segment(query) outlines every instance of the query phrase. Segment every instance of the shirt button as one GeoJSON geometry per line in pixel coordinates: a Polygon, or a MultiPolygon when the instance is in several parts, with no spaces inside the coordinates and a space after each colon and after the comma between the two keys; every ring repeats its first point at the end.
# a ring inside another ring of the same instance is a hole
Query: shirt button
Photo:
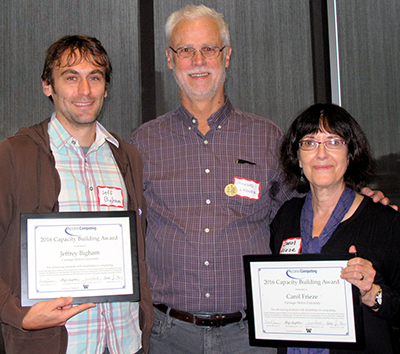
{"type": "Polygon", "coordinates": [[[71,143],[74,145],[76,144],[76,141],[74,140],[73,139],[71,143]]]}
{"type": "Polygon", "coordinates": [[[209,261],[205,261],[204,264],[205,266],[209,266],[210,262],[209,264],[209,261]]]}
{"type": "Polygon", "coordinates": [[[208,173],[206,174],[210,173],[210,169],[205,169],[205,173],[208,173]]]}
{"type": "Polygon", "coordinates": [[[191,130],[193,128],[189,127],[188,126],[188,130],[191,130]]]}
{"type": "Polygon", "coordinates": [[[223,127],[220,125],[219,124],[218,129],[221,129],[223,127]]]}
{"type": "Polygon", "coordinates": [[[209,228],[205,228],[204,232],[205,231],[207,233],[211,232],[210,231],[210,229],[209,228]]]}
{"type": "Polygon", "coordinates": [[[207,298],[209,298],[211,296],[210,293],[206,293],[205,296],[207,298]]]}
{"type": "Polygon", "coordinates": [[[93,191],[93,187],[92,186],[88,188],[90,189],[88,190],[93,191]]]}
{"type": "Polygon", "coordinates": [[[208,143],[208,141],[206,140],[204,140],[204,144],[207,145],[208,143]]]}
{"type": "Polygon", "coordinates": [[[196,124],[196,119],[192,119],[192,123],[195,124],[196,124]]]}
{"type": "Polygon", "coordinates": [[[207,203],[209,205],[211,202],[208,198],[206,201],[206,205],[207,203]]]}

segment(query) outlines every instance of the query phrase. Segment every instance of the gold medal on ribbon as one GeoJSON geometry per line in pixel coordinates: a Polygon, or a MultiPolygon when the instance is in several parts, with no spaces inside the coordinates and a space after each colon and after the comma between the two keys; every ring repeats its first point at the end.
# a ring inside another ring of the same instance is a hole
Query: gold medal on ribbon
{"type": "Polygon", "coordinates": [[[238,191],[238,188],[233,184],[229,184],[225,187],[224,191],[227,196],[232,197],[236,195],[238,191]]]}

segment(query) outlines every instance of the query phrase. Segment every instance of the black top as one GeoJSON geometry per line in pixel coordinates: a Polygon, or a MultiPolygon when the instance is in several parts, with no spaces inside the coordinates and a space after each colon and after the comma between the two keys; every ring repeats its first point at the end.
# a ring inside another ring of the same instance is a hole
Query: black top
{"type": "MultiPolygon", "coordinates": [[[[389,320],[396,315],[400,307],[400,214],[390,207],[374,202],[369,197],[365,197],[354,214],[348,219],[340,224],[327,242],[322,248],[321,253],[340,254],[347,253],[351,244],[356,246],[358,256],[371,261],[376,272],[375,283],[381,285],[383,298],[381,307],[376,313],[363,304],[363,315],[366,346],[364,350],[331,350],[330,353],[393,353],[390,336],[389,320]]],[[[305,198],[293,198],[281,207],[271,225],[271,249],[274,254],[278,254],[283,240],[294,237],[300,237],[300,217],[305,198]]],[[[279,353],[285,353],[287,350],[279,350],[279,353]]]]}

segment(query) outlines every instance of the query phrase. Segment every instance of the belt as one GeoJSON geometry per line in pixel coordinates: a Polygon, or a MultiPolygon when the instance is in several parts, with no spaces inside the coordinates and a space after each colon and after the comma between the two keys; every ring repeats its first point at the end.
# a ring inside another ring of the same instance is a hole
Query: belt
{"type": "MultiPolygon", "coordinates": [[[[214,314],[210,315],[206,314],[193,314],[181,311],[171,308],[169,315],[172,317],[185,322],[192,323],[198,326],[213,327],[218,327],[227,325],[232,323],[239,322],[243,317],[241,312],[230,313],[226,314],[214,314]]],[[[161,304],[153,304],[153,306],[162,312],[166,314],[168,310],[168,306],[161,304]]],[[[242,319],[247,321],[247,312],[245,309],[246,316],[242,319]]]]}

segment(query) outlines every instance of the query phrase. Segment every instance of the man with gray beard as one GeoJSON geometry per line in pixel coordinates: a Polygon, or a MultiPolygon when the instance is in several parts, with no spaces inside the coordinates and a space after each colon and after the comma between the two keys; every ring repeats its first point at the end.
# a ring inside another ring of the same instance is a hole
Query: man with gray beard
{"type": "Polygon", "coordinates": [[[139,127],[132,136],[131,143],[138,148],[144,163],[144,191],[148,207],[148,226],[146,238],[146,259],[156,318],[151,339],[151,353],[274,353],[275,349],[249,347],[245,289],[242,259],[243,254],[269,253],[269,224],[281,204],[292,196],[282,179],[277,159],[281,130],[276,124],[266,119],[234,108],[224,92],[224,83],[232,52],[227,24],[216,11],[201,5],[187,7],[171,15],[166,24],[168,47],[166,51],[168,66],[172,70],[179,87],[182,105],[177,109],[139,127]]]}

